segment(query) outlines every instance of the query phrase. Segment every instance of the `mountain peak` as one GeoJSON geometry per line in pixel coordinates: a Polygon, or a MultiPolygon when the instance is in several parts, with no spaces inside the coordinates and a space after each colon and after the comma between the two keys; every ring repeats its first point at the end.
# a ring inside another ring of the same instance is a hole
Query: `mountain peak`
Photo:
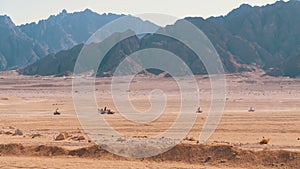
{"type": "Polygon", "coordinates": [[[239,8],[243,9],[247,9],[252,8],[252,6],[248,4],[242,4],[242,6],[241,4],[239,8]]]}
{"type": "Polygon", "coordinates": [[[56,16],[63,17],[64,17],[68,15],[68,13],[66,9],[64,9],[56,16]]]}
{"type": "Polygon", "coordinates": [[[7,26],[10,28],[16,27],[15,26],[15,25],[9,16],[5,15],[1,15],[3,16],[0,16],[0,26],[6,25],[7,26]]]}
{"type": "Polygon", "coordinates": [[[65,10],[64,8],[61,12],[61,14],[66,14],[67,12],[66,8],[65,10]]]}
{"type": "Polygon", "coordinates": [[[93,11],[87,8],[82,12],[89,13],[95,13],[93,11]]]}
{"type": "Polygon", "coordinates": [[[12,22],[10,17],[6,15],[0,15],[0,21],[3,22],[12,22]]]}

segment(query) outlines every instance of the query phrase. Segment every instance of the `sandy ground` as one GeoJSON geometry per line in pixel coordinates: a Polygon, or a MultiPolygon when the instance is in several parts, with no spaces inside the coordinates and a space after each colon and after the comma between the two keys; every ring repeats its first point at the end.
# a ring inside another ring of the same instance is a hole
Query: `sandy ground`
{"type": "MultiPolygon", "coordinates": [[[[217,167],[215,166],[190,164],[178,162],[174,163],[175,162],[146,162],[128,161],[118,160],[116,163],[111,160],[88,159],[69,157],[65,157],[61,158],[57,157],[50,158],[36,157],[24,157],[20,158],[16,157],[0,157],[0,168],[12,169],[15,168],[41,168],[58,169],[62,168],[69,169],[95,168],[103,168],[126,169],[139,169],[143,168],[148,169],[159,169],[163,168],[168,169],[208,169],[206,168],[213,169],[220,169],[226,167],[217,167]]],[[[226,169],[235,169],[227,166],[226,169]]],[[[242,169],[244,168],[239,168],[242,169]]]]}
{"type": "MultiPolygon", "coordinates": [[[[262,77],[257,73],[247,73],[243,74],[227,75],[226,106],[221,121],[216,130],[206,143],[210,145],[229,145],[243,149],[256,151],[265,150],[283,150],[300,152],[300,79],[262,77]],[[266,145],[257,144],[263,137],[270,138],[270,143],[266,145]],[[248,109],[253,105],[255,112],[249,113],[248,109]]],[[[63,147],[69,149],[91,146],[95,143],[89,141],[81,127],[75,112],[72,97],[72,79],[60,77],[35,77],[17,76],[12,73],[2,72],[0,76],[0,129],[4,132],[10,131],[14,133],[17,128],[23,132],[23,136],[14,136],[10,134],[0,134],[0,144],[20,143],[25,146],[32,146],[43,145],[63,147]],[[54,141],[55,136],[66,131],[71,137],[62,141],[54,141]],[[52,116],[57,107],[62,114],[59,116],[52,116]],[[85,136],[84,140],[75,140],[80,136],[85,136]]],[[[116,130],[125,136],[148,137],[155,136],[162,133],[171,126],[176,118],[180,103],[178,87],[172,79],[165,79],[154,77],[136,77],[132,82],[128,91],[130,100],[137,110],[144,111],[150,108],[148,96],[152,89],[161,89],[168,97],[165,112],[157,119],[147,124],[134,123],[123,118],[121,114],[105,115],[107,122],[116,130]]],[[[126,161],[118,160],[111,163],[112,160],[98,159],[84,159],[72,157],[55,158],[37,157],[9,157],[0,157],[0,167],[5,168],[37,168],[76,168],[80,165],[89,168],[99,167],[104,168],[200,168],[230,168],[230,166],[200,165],[181,163],[156,162],[126,161]]],[[[198,138],[209,111],[211,98],[210,83],[208,76],[198,76],[197,80],[199,84],[200,103],[203,113],[198,115],[194,126],[189,133],[188,137],[198,138]]],[[[96,79],[96,95],[99,107],[107,106],[116,111],[111,95],[109,78],[96,79]]],[[[196,141],[182,141],[188,144],[197,144],[196,141]]]]}

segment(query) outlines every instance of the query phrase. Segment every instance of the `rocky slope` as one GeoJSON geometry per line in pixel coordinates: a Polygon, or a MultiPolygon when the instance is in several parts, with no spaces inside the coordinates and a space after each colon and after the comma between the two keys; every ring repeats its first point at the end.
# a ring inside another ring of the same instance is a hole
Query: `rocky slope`
{"type": "Polygon", "coordinates": [[[47,51],[49,53],[55,53],[61,50],[65,50],[70,48],[78,44],[83,43],[94,33],[100,28],[104,25],[114,20],[119,18],[124,15],[106,14],[100,15],[88,9],[82,12],[68,13],[64,9],[60,14],[51,16],[46,20],[42,20],[37,23],[32,23],[19,26],[21,30],[27,35],[38,41],[47,51]]]}
{"type": "Polygon", "coordinates": [[[12,21],[9,16],[0,16],[0,70],[3,70],[8,68],[12,68],[24,65],[27,65],[37,60],[43,55],[46,53],[40,45],[33,39],[29,37],[20,30],[12,21]]]}
{"type": "MultiPolygon", "coordinates": [[[[57,15],[51,15],[48,19],[39,21],[38,23],[33,23],[17,26],[14,24],[8,16],[0,16],[0,70],[2,70],[25,67],[49,54],[51,55],[60,51],[69,49],[79,44],[84,43],[100,28],[106,24],[125,15],[107,14],[98,14],[88,9],[82,12],[68,13],[65,9],[57,15]]],[[[158,26],[149,22],[143,21],[138,18],[127,16],[133,20],[137,20],[137,22],[141,27],[144,25],[153,28],[158,28],[158,26]]],[[[109,35],[111,32],[107,32],[109,35]]]]}
{"type": "Polygon", "coordinates": [[[291,58],[298,58],[300,53],[300,17],[295,17],[300,15],[300,1],[291,1],[287,2],[279,1],[274,4],[261,7],[252,7],[248,5],[243,5],[239,8],[234,10],[224,17],[212,18],[205,20],[198,18],[187,18],[205,32],[223,58],[233,57],[238,64],[250,65],[254,65],[265,70],[268,73],[274,75],[290,75],[283,71],[291,58]]]}

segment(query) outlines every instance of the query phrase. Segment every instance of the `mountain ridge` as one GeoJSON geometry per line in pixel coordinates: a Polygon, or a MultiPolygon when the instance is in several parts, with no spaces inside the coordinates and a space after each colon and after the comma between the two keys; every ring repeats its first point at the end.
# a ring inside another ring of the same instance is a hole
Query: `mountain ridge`
{"type": "MultiPolygon", "coordinates": [[[[99,14],[89,9],[83,10],[85,11],[69,13],[66,10],[62,10],[59,14],[50,16],[46,19],[30,23],[17,26],[13,23],[9,16],[0,16],[0,34],[0,57],[0,70],[7,70],[25,67],[44,57],[49,54],[53,54],[63,50],[71,49],[73,47],[79,44],[84,43],[100,28],[110,22],[125,16],[126,15],[108,14],[99,14]],[[6,39],[10,36],[11,40],[6,39]]],[[[152,23],[140,20],[134,17],[128,16],[139,21],[141,25],[146,25],[155,27],[159,27],[152,23]]]]}
{"type": "MultiPolygon", "coordinates": [[[[205,19],[201,17],[188,17],[184,19],[193,24],[205,33],[216,49],[219,54],[227,73],[232,73],[248,71],[253,71],[256,69],[263,69],[268,75],[277,76],[285,76],[296,77],[300,76],[299,68],[300,46],[300,18],[295,16],[300,16],[300,1],[278,1],[275,3],[259,7],[243,4],[238,8],[233,10],[225,16],[211,17],[205,19]]],[[[187,48],[180,46],[180,43],[171,40],[164,37],[160,37],[153,35],[149,35],[140,39],[138,43],[134,43],[132,47],[126,43],[122,46],[127,46],[123,49],[119,48],[111,53],[117,53],[123,50],[133,51],[145,49],[150,47],[159,49],[162,44],[164,50],[173,51],[173,53],[184,57],[187,63],[196,74],[204,74],[205,70],[201,64],[195,58],[193,54],[187,48]]],[[[108,71],[110,75],[115,68],[115,62],[120,63],[121,59],[114,55],[110,55],[107,64],[112,66],[111,68],[107,67],[105,71],[98,72],[98,76],[103,76],[108,71]]],[[[36,74],[44,74],[48,72],[36,72],[36,74]]],[[[168,25],[167,27],[175,26],[180,20],[173,25],[168,25]]],[[[73,54],[77,55],[71,52],[70,58],[74,58],[73,54]]],[[[67,11],[63,11],[60,15],[64,15],[67,11]]],[[[27,70],[32,69],[29,65],[27,70]]],[[[64,71],[57,74],[64,74],[64,71]]],[[[1,60],[1,51],[0,58],[1,60]]]]}

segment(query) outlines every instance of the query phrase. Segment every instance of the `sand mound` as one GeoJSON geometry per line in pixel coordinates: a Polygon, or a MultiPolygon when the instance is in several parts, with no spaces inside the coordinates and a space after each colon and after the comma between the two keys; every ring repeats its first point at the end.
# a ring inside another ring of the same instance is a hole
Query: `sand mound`
{"type": "MultiPolygon", "coordinates": [[[[227,166],[243,167],[252,166],[275,167],[295,168],[300,165],[300,153],[283,151],[258,151],[258,152],[247,150],[243,150],[225,145],[214,146],[208,145],[202,145],[180,144],[169,151],[160,155],[154,157],[143,159],[135,159],[137,160],[141,160],[161,162],[168,161],[184,162],[193,164],[208,163],[214,165],[224,165],[225,162],[227,166]]],[[[0,154],[9,156],[13,155],[34,156],[76,156],[86,158],[99,158],[103,159],[126,160],[135,160],[133,159],[129,159],[112,154],[96,145],[90,147],[73,150],[70,150],[59,147],[42,145],[40,146],[31,146],[25,147],[20,144],[9,144],[7,145],[0,145],[0,154]]]]}

